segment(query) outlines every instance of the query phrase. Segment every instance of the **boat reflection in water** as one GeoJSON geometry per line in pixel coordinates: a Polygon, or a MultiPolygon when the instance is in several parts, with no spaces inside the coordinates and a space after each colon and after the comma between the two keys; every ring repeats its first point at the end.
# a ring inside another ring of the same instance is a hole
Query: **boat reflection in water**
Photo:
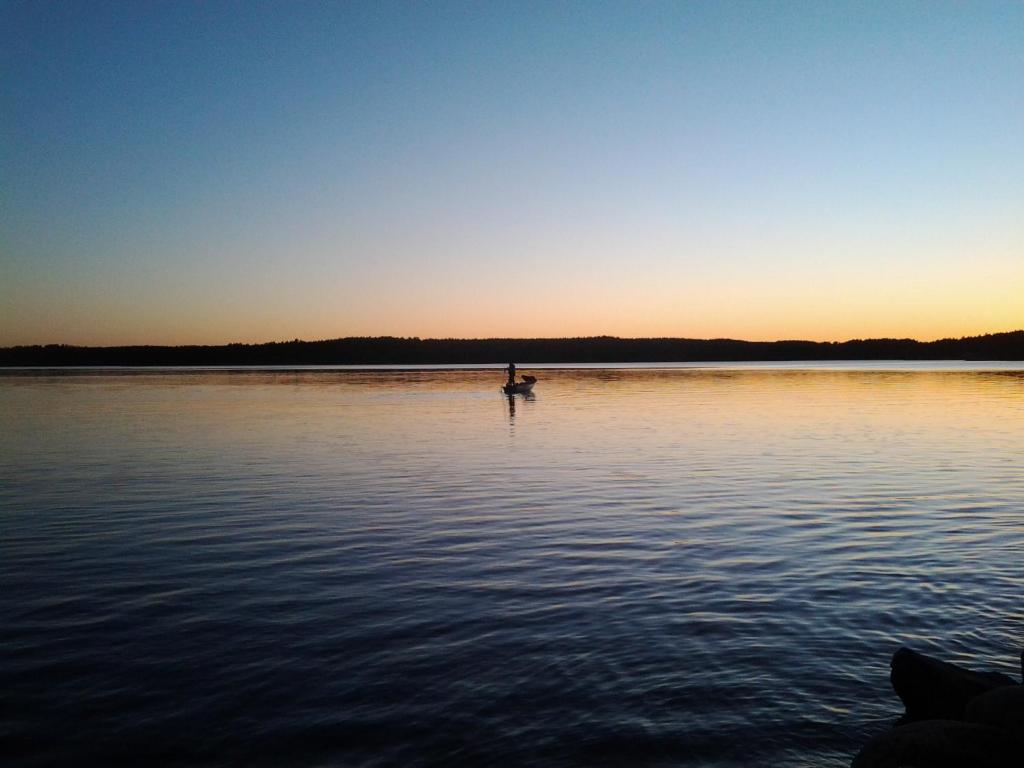
{"type": "MultiPolygon", "coordinates": [[[[506,392],[506,396],[508,403],[508,411],[510,425],[514,422],[516,411],[516,404],[517,394],[506,392]]],[[[531,402],[536,400],[536,396],[531,389],[520,393],[520,396],[523,400],[531,402]]],[[[508,388],[503,387],[503,391],[508,388]]]]}

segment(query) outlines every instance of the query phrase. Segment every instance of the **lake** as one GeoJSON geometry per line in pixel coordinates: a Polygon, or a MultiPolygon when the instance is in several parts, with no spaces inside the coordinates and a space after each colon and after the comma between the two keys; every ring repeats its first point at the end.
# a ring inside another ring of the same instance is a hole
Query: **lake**
{"type": "Polygon", "coordinates": [[[1024,638],[1024,372],[1019,364],[911,364],[519,368],[539,376],[534,397],[504,397],[496,370],[19,370],[0,373],[0,732],[7,765],[73,763],[256,765],[845,766],[866,738],[888,728],[902,708],[888,685],[888,658],[902,644],[958,662],[1019,675],[1017,660],[1024,638]]]}

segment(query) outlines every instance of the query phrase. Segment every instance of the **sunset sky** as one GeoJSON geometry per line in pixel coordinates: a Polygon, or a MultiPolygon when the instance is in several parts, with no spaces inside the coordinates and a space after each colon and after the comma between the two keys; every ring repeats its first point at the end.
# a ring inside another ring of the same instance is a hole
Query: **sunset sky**
{"type": "Polygon", "coordinates": [[[356,3],[4,2],[0,7],[0,344],[213,343],[368,335],[484,337],[589,335],[841,339],[884,335],[927,339],[1024,328],[1024,2],[815,2],[356,3]]]}

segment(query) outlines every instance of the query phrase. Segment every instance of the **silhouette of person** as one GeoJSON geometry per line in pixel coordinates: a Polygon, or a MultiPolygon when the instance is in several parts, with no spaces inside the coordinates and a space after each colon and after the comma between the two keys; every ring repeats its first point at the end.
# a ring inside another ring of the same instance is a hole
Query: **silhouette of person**
{"type": "Polygon", "coordinates": [[[513,386],[515,383],[516,367],[514,362],[510,362],[507,369],[508,375],[508,386],[513,386]]]}

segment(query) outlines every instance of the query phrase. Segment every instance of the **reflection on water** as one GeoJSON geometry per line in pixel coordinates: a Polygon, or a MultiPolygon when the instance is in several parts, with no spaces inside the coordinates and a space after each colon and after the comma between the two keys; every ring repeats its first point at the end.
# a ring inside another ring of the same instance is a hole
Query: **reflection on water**
{"type": "Polygon", "coordinates": [[[0,737],[15,764],[87,761],[291,764],[811,765],[844,766],[859,744],[897,713],[888,688],[888,655],[901,643],[1012,673],[1022,640],[1024,376],[1018,371],[824,370],[547,370],[532,397],[504,397],[496,371],[39,373],[0,376],[0,689],[6,691],[0,737]]]}
{"type": "Polygon", "coordinates": [[[536,399],[536,394],[532,392],[517,394],[506,394],[508,411],[509,425],[514,426],[516,411],[516,404],[517,400],[531,402],[536,399]]]}

